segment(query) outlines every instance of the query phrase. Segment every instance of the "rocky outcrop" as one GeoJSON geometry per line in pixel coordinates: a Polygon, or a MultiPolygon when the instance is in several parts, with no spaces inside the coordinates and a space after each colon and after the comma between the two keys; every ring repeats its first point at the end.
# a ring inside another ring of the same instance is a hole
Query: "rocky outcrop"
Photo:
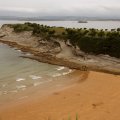
{"type": "Polygon", "coordinates": [[[19,33],[15,33],[13,29],[13,28],[8,27],[7,25],[3,25],[0,32],[1,37],[2,41],[9,41],[17,43],[20,45],[28,47],[34,48],[34,49],[44,53],[47,52],[45,53],[50,53],[55,54],[60,52],[61,51],[61,47],[58,41],[57,43],[55,40],[51,41],[53,40],[49,41],[45,40],[41,37],[34,36],[33,37],[32,32],[28,31],[21,32],[19,33]]]}
{"type": "Polygon", "coordinates": [[[34,36],[33,36],[31,32],[28,32],[16,33],[10,28],[5,26],[5,29],[3,26],[0,32],[5,34],[6,35],[1,38],[0,37],[0,42],[7,44],[10,46],[15,47],[25,52],[28,52],[34,55],[32,56],[25,56],[28,58],[37,60],[41,62],[44,62],[52,64],[66,66],[73,69],[78,69],[84,71],[92,70],[93,71],[99,71],[109,73],[116,74],[120,75],[120,60],[115,58],[111,58],[107,59],[107,58],[103,56],[101,57],[99,56],[87,55],[84,53],[80,51],[73,51],[76,53],[72,54],[73,50],[72,47],[67,46],[64,42],[56,40],[53,40],[53,42],[47,41],[43,41],[42,38],[34,36]],[[88,59],[84,59],[84,57],[86,58],[88,59]]]}
{"type": "Polygon", "coordinates": [[[6,35],[5,34],[1,34],[0,37],[1,38],[5,37],[6,35]]]}

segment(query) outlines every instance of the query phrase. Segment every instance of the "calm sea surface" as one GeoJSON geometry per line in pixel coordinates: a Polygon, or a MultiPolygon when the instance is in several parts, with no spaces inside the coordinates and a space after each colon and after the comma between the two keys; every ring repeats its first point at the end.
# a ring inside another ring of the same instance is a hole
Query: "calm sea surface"
{"type": "MultiPolygon", "coordinates": [[[[78,23],[78,21],[29,21],[29,22],[42,24],[50,26],[66,27],[73,28],[90,28],[105,29],[112,29],[120,27],[120,21],[88,21],[88,23],[78,23]]],[[[14,23],[12,24],[17,23],[23,23],[26,21],[0,21],[0,25],[3,24],[10,23],[14,23]]]]}
{"type": "MultiPolygon", "coordinates": [[[[63,79],[61,78],[73,72],[74,71],[68,68],[54,65],[51,65],[46,63],[36,62],[38,61],[20,57],[22,56],[31,55],[28,53],[24,53],[19,50],[16,50],[0,43],[0,104],[1,104],[6,101],[6,102],[9,101],[13,100],[15,96],[22,92],[26,92],[27,90],[28,89],[36,87],[42,87],[41,90],[44,89],[43,86],[45,87],[48,86],[46,89],[47,89],[50,87],[57,87],[64,86],[67,82],[71,81],[69,77],[66,77],[66,79],[63,79]],[[53,83],[53,86],[49,86],[50,82],[51,83],[53,83]],[[64,82],[61,81],[64,80],[64,82]]],[[[21,97],[25,97],[24,94],[23,96],[19,96],[16,98],[14,99],[20,99],[21,97]]],[[[30,91],[32,92],[28,94],[32,94],[36,91],[30,91]]]]}
{"type": "MultiPolygon", "coordinates": [[[[70,77],[68,76],[63,79],[59,77],[64,76],[62,77],[66,76],[68,74],[72,74],[73,70],[69,69],[69,68],[57,66],[39,62],[33,60],[27,59],[21,57],[19,56],[29,55],[28,53],[24,53],[19,50],[16,50],[0,43],[0,105],[1,105],[5,102],[13,101],[16,99],[20,99],[28,97],[27,90],[32,88],[39,87],[39,89],[43,90],[44,88],[46,89],[50,87],[52,88],[56,86],[56,87],[60,87],[65,85],[65,84],[70,82],[72,78],[72,76],[70,77]],[[21,95],[19,94],[23,93],[26,92],[26,95],[21,95]]],[[[66,27],[75,28],[85,28],[111,29],[120,27],[120,22],[106,21],[90,21],[87,23],[79,23],[76,21],[37,21],[36,23],[52,26],[66,27]]],[[[23,23],[26,21],[0,21],[0,26],[2,26],[2,24],[13,23],[23,23]]],[[[31,94],[33,94],[37,91],[32,91],[28,93],[31,94]]]]}

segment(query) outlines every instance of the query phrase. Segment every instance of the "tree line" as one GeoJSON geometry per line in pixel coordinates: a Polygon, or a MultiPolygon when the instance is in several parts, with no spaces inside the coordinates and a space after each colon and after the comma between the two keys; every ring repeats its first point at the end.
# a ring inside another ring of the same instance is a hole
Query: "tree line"
{"type": "Polygon", "coordinates": [[[15,32],[32,31],[32,34],[39,37],[39,36],[44,38],[44,40],[52,40],[52,38],[57,38],[64,39],[65,43],[67,41],[76,49],[77,47],[81,50],[87,53],[92,54],[98,55],[99,54],[107,54],[114,57],[120,58],[120,28],[108,30],[107,29],[103,30],[103,29],[100,30],[92,28],[93,29],[82,28],[78,29],[72,28],[54,27],[46,26],[47,25],[42,25],[34,23],[30,23],[29,22],[22,24],[17,24],[11,25],[9,26],[13,27],[15,32]]]}
{"type": "Polygon", "coordinates": [[[81,50],[87,53],[94,54],[107,54],[114,57],[120,58],[120,28],[116,29],[112,29],[111,31],[105,30],[92,29],[88,29],[84,28],[85,29],[66,29],[67,33],[67,37],[69,41],[72,45],[73,46],[75,47],[73,48],[79,47],[80,49],[81,50]]]}

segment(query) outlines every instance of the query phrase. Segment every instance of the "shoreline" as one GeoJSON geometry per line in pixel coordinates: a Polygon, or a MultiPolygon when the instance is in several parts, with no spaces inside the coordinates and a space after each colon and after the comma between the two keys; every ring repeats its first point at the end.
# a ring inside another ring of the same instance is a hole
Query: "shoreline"
{"type": "MultiPolygon", "coordinates": [[[[50,95],[45,98],[46,99],[42,99],[37,95],[33,96],[33,99],[28,100],[26,101],[22,100],[24,101],[20,104],[17,104],[5,109],[2,111],[0,111],[0,118],[4,120],[35,120],[33,119],[42,120],[62,120],[60,119],[68,120],[69,117],[74,120],[78,114],[78,118],[84,120],[97,120],[104,119],[115,120],[113,119],[119,120],[120,118],[119,113],[120,107],[119,109],[120,101],[120,95],[119,97],[120,91],[120,86],[119,88],[120,80],[120,76],[117,76],[104,73],[94,72],[90,72],[88,76],[85,80],[85,81],[78,82],[74,85],[66,89],[61,90],[54,92],[50,95]]],[[[77,74],[79,75],[79,70],[77,74]]]]}
{"type": "Polygon", "coordinates": [[[60,38],[52,38],[54,39],[50,41],[45,39],[41,36],[37,36],[33,35],[32,31],[29,31],[15,32],[15,29],[6,24],[7,25],[3,25],[0,30],[0,42],[6,44],[10,46],[21,50],[21,51],[30,53],[34,56],[24,56],[24,58],[28,58],[33,59],[38,61],[55,65],[65,66],[71,68],[71,69],[75,69],[83,71],[94,71],[107,73],[111,74],[120,75],[120,60],[119,58],[111,57],[107,55],[101,55],[103,54],[97,55],[87,54],[80,50],[76,50],[72,47],[69,46],[71,46],[70,43],[65,43],[64,39],[60,38]]]}
{"type": "MultiPolygon", "coordinates": [[[[74,71],[68,74],[59,76],[54,78],[52,78],[54,79],[46,84],[41,85],[43,86],[35,86],[37,87],[31,86],[33,87],[28,88],[24,91],[19,92],[19,93],[13,94],[10,96],[14,98],[10,100],[9,101],[5,99],[5,101],[2,101],[4,100],[4,96],[0,104],[1,105],[0,109],[0,113],[1,112],[12,107],[17,106],[21,104],[27,104],[27,102],[37,101],[35,100],[39,99],[41,101],[46,99],[48,97],[55,93],[56,95],[57,93],[58,92],[63,91],[69,89],[77,84],[77,83],[84,82],[87,78],[89,74],[89,72],[84,72],[77,70],[74,71]]],[[[8,99],[10,95],[9,94],[5,97],[8,97],[8,99]]]]}
{"type": "Polygon", "coordinates": [[[7,41],[0,39],[0,42],[4,44],[6,44],[14,48],[20,49],[21,51],[26,52],[33,54],[33,56],[22,56],[22,57],[31,59],[36,60],[40,62],[48,63],[50,64],[63,66],[68,67],[71,69],[75,69],[83,71],[91,71],[102,72],[111,74],[120,75],[120,69],[119,71],[117,70],[113,70],[100,67],[93,65],[86,65],[86,63],[82,64],[84,63],[77,63],[70,61],[67,59],[61,58],[57,58],[57,57],[53,55],[48,53],[44,53],[36,50],[35,49],[28,46],[20,45],[19,43],[15,42],[8,40],[10,41],[7,41]]]}
{"type": "MultiPolygon", "coordinates": [[[[36,94],[32,95],[28,98],[24,99],[20,102],[16,103],[9,103],[11,104],[0,109],[0,120],[55,120],[67,120],[69,119],[74,120],[77,115],[79,119],[86,120],[104,120],[108,119],[111,120],[115,120],[113,119],[119,120],[120,118],[119,112],[120,110],[119,105],[120,107],[120,70],[118,69],[113,69],[106,66],[106,69],[105,67],[101,67],[90,64],[86,64],[86,62],[82,63],[83,62],[75,60],[71,60],[71,58],[66,59],[67,57],[66,58],[44,52],[39,52],[41,51],[29,45],[25,44],[21,44],[20,45],[19,40],[21,40],[21,35],[18,41],[16,36],[15,41],[12,39],[1,39],[0,42],[21,50],[21,51],[30,53],[34,56],[26,57],[28,56],[20,56],[22,57],[31,59],[51,64],[66,66],[70,68],[79,69],[75,74],[73,72],[73,78],[74,84],[69,84],[69,86],[65,85],[64,89],[61,85],[59,90],[53,88],[55,87],[51,87],[51,92],[49,89],[48,93],[46,88],[45,91],[45,98],[44,96],[40,97],[41,93],[39,86],[36,90],[35,88],[36,94]],[[107,74],[107,73],[111,73],[112,74],[107,74]],[[87,65],[87,70],[86,68],[87,65]],[[81,70],[83,71],[78,71],[81,70]]],[[[24,40],[23,43],[25,42],[24,40]]]]}

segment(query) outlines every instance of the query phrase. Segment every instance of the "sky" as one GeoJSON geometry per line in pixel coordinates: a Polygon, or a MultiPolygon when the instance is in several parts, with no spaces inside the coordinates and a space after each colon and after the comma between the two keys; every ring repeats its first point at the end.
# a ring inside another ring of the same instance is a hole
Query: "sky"
{"type": "Polygon", "coordinates": [[[96,17],[116,17],[120,18],[120,0],[0,0],[0,16],[79,16],[96,17]]]}

